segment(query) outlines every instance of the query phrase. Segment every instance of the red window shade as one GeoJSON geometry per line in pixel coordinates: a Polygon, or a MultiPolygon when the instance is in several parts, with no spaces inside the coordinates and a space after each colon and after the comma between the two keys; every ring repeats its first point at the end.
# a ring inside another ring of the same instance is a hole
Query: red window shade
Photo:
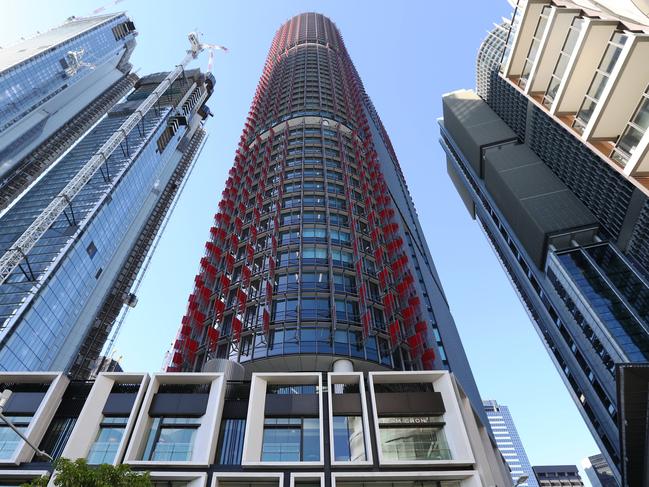
{"type": "Polygon", "coordinates": [[[211,296],[211,292],[208,288],[204,287],[202,287],[200,291],[201,298],[202,298],[205,303],[208,303],[211,296]]]}
{"type": "Polygon", "coordinates": [[[237,292],[237,298],[239,305],[239,310],[241,313],[245,312],[246,305],[247,301],[247,294],[241,289],[240,288],[237,292]]]}
{"type": "Polygon", "coordinates": [[[375,249],[373,254],[377,265],[378,267],[382,267],[383,265],[384,251],[382,247],[379,247],[375,249]]]}
{"type": "Polygon", "coordinates": [[[214,305],[215,317],[216,321],[220,321],[222,320],[225,308],[225,303],[219,299],[215,300],[214,305]]]}
{"type": "Polygon", "coordinates": [[[394,299],[392,295],[392,294],[389,293],[382,297],[385,315],[389,316],[393,314],[394,299]]]}
{"type": "Polygon", "coordinates": [[[189,325],[182,325],[181,328],[181,335],[184,336],[189,336],[191,333],[191,329],[189,325]]]}
{"type": "Polygon", "coordinates": [[[251,270],[248,266],[244,265],[242,268],[242,284],[246,287],[250,286],[251,274],[251,270]]]}
{"type": "Polygon", "coordinates": [[[270,281],[266,281],[266,301],[269,302],[272,300],[273,292],[273,287],[270,281]]]}
{"type": "Polygon", "coordinates": [[[238,342],[240,340],[242,329],[242,322],[236,317],[234,317],[232,321],[232,339],[238,342]]]}
{"type": "Polygon", "coordinates": [[[388,331],[390,339],[391,346],[393,347],[397,346],[399,341],[400,327],[399,322],[395,320],[388,327],[388,331]]]}
{"type": "Polygon", "coordinates": [[[179,352],[175,352],[173,356],[173,358],[172,362],[176,364],[182,364],[183,362],[183,358],[181,353],[179,352]]]}
{"type": "Polygon", "coordinates": [[[232,255],[228,253],[225,257],[226,269],[227,272],[231,274],[233,271],[235,261],[235,257],[232,255]]]}
{"type": "Polygon", "coordinates": [[[237,235],[236,234],[232,234],[230,237],[230,242],[232,251],[236,253],[239,243],[239,239],[237,235]]]}
{"type": "Polygon", "coordinates": [[[205,319],[205,315],[201,312],[196,309],[191,311],[191,317],[195,324],[197,322],[202,324],[203,323],[205,319]]]}
{"type": "Polygon", "coordinates": [[[270,329],[270,315],[267,309],[264,308],[263,313],[263,329],[264,333],[268,333],[270,329]]]}
{"type": "Polygon", "coordinates": [[[422,357],[422,363],[425,369],[429,370],[433,369],[434,363],[434,362],[436,355],[434,349],[430,348],[426,348],[423,352],[422,357]]]}
{"type": "Polygon", "coordinates": [[[230,285],[230,280],[226,275],[222,275],[220,279],[220,287],[221,292],[225,294],[227,291],[230,285]]]}
{"type": "Polygon", "coordinates": [[[379,282],[381,289],[385,289],[389,283],[389,281],[390,273],[389,268],[386,267],[379,272],[378,276],[379,282]]]}
{"type": "Polygon", "coordinates": [[[254,248],[252,245],[248,244],[247,243],[246,249],[247,263],[251,265],[254,259],[254,248]]]}
{"type": "Polygon", "coordinates": [[[207,332],[208,334],[209,347],[210,351],[215,351],[219,337],[219,332],[217,329],[210,327],[207,332]]]}
{"type": "Polygon", "coordinates": [[[372,321],[371,316],[369,311],[367,311],[363,314],[362,319],[363,333],[363,337],[366,338],[369,336],[372,326],[372,321]]]}
{"type": "Polygon", "coordinates": [[[425,335],[428,330],[428,326],[427,322],[423,321],[421,321],[416,323],[415,328],[416,332],[420,333],[425,335]]]}

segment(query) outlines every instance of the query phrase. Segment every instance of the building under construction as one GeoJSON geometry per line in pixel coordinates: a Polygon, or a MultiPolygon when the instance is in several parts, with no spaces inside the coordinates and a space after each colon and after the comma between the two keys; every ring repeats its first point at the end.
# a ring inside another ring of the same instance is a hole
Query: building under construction
{"type": "MultiPolygon", "coordinates": [[[[89,19],[74,19],[44,35],[59,32],[57,62],[61,77],[97,71],[102,59],[94,50],[114,40],[125,45],[109,54],[118,59],[119,73],[111,85],[100,91],[84,106],[69,110],[70,116],[19,160],[11,163],[5,157],[0,164],[5,171],[0,188],[0,205],[6,208],[0,215],[0,331],[0,370],[64,370],[80,378],[89,375],[124,304],[133,306],[137,299],[131,292],[132,285],[207,136],[201,125],[210,112],[204,104],[212,93],[213,77],[196,70],[184,70],[184,66],[203,49],[196,43],[183,62],[171,73],[159,73],[138,78],[130,72],[128,58],[134,46],[135,26],[122,13],[94,23],[89,19]],[[93,31],[69,32],[79,21],[96,25],[93,31]],[[78,37],[81,44],[69,47],[78,37]]],[[[49,51],[23,60],[28,70],[51,69],[36,62],[49,51]]],[[[8,126],[10,113],[3,111],[0,126],[8,126]]],[[[0,72],[0,84],[12,75],[10,69],[0,72]]],[[[60,90],[77,90],[77,85],[69,84],[60,90]]]]}

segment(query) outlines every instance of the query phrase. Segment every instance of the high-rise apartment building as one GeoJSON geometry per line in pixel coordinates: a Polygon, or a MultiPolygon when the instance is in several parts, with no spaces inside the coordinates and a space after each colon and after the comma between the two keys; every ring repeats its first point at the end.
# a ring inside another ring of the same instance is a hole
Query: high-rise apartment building
{"type": "Polygon", "coordinates": [[[617,481],[605,457],[601,454],[597,454],[586,458],[582,460],[582,467],[592,486],[593,487],[619,487],[620,484],[617,481]]]}
{"type": "MultiPolygon", "coordinates": [[[[81,84],[89,81],[81,73],[105,69],[101,63],[107,57],[125,69],[135,33],[133,24],[121,14],[97,19],[75,20],[53,31],[58,39],[77,33],[80,24],[98,25],[95,30],[83,31],[69,43],[61,40],[52,49],[27,60],[16,76],[25,76],[28,71],[31,82],[43,78],[43,89],[53,90],[52,103],[65,93],[77,93],[79,98],[60,100],[62,112],[76,113],[52,138],[65,131],[63,154],[0,215],[0,247],[2,270],[0,285],[0,370],[47,370],[68,371],[78,378],[90,373],[121,307],[137,302],[130,289],[156,234],[205,138],[202,122],[210,112],[204,104],[212,92],[213,78],[196,70],[187,70],[170,85],[164,73],[145,76],[135,82],[134,90],[124,99],[116,92],[107,98],[93,87],[81,92],[81,84]],[[87,166],[93,157],[104,158],[101,166],[91,174],[87,166]],[[52,209],[62,200],[66,210],[56,216],[52,209]],[[151,94],[161,92],[155,104],[143,104],[151,94]],[[78,63],[72,70],[68,52],[74,52],[78,63]],[[96,118],[98,122],[80,138],[88,123],[96,118]],[[18,265],[11,265],[18,249],[22,258],[18,265]],[[106,152],[112,141],[122,139],[120,143],[106,152]],[[69,86],[58,82],[71,75],[69,86]],[[134,113],[140,122],[128,125],[134,113]],[[95,106],[99,99],[103,108],[95,106]]],[[[104,82],[123,83],[124,72],[111,72],[108,65],[104,82]]],[[[50,138],[30,152],[50,154],[50,138]]],[[[20,124],[37,116],[28,110],[20,124]]],[[[34,102],[37,107],[47,105],[46,96],[34,102]]],[[[7,116],[5,127],[15,123],[7,116]]]]}
{"type": "Polygon", "coordinates": [[[133,22],[122,13],[83,18],[71,17],[62,25],[10,46],[0,48],[0,210],[5,208],[40,174],[63,154],[70,146],[131,89],[137,77],[130,73],[131,67],[129,59],[135,45],[135,27],[133,22]]]}
{"type": "Polygon", "coordinates": [[[648,361],[649,353],[649,187],[645,165],[649,162],[648,101],[649,71],[649,20],[638,12],[610,2],[519,1],[511,21],[497,26],[480,47],[477,69],[477,93],[460,91],[443,96],[444,119],[441,125],[441,143],[446,153],[449,174],[473,218],[479,222],[518,293],[564,381],[600,447],[619,479],[620,453],[615,373],[617,364],[648,361]]]}
{"type": "Polygon", "coordinates": [[[577,467],[572,465],[553,465],[549,466],[536,466],[532,467],[538,483],[539,487],[584,487],[584,484],[579,474],[577,467]]]}
{"type": "Polygon", "coordinates": [[[354,67],[336,26],[323,15],[308,13],[291,18],[275,35],[210,235],[168,369],[172,371],[201,371],[224,359],[241,364],[248,375],[253,371],[328,371],[341,359],[339,366],[351,370],[395,370],[448,369],[455,374],[479,414],[483,414],[481,401],[402,173],[388,137],[354,67]]]}
{"type": "Polygon", "coordinates": [[[483,404],[497,447],[504,458],[509,468],[513,483],[522,487],[539,487],[535,477],[530,463],[508,407],[499,404],[494,400],[485,400],[483,404]],[[527,477],[527,480],[517,483],[521,477],[527,477]]]}

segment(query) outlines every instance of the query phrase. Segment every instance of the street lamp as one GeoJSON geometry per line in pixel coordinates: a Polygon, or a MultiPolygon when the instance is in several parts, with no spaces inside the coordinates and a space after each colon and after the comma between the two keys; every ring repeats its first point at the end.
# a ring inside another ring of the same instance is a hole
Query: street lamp
{"type": "Polygon", "coordinates": [[[18,436],[24,440],[26,444],[32,448],[36,453],[38,455],[47,458],[51,463],[54,459],[48,454],[37,447],[28,439],[23,434],[3,413],[4,409],[12,394],[12,391],[9,389],[4,389],[0,395],[0,419],[6,423],[18,436]]]}
{"type": "Polygon", "coordinates": [[[519,486],[527,481],[529,477],[525,475],[523,475],[517,479],[516,483],[514,486],[514,487],[518,487],[519,486]]]}

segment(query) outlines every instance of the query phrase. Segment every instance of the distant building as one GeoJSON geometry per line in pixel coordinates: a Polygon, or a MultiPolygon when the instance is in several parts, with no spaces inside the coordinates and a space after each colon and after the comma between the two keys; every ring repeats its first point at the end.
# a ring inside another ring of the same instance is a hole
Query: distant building
{"type": "Polygon", "coordinates": [[[615,478],[609,465],[605,458],[602,454],[598,454],[586,458],[582,460],[582,467],[591,483],[593,487],[619,487],[619,484],[615,478]]]}
{"type": "Polygon", "coordinates": [[[111,357],[105,356],[100,356],[97,360],[94,369],[90,372],[90,377],[94,379],[98,375],[103,372],[123,372],[123,368],[122,368],[120,363],[120,359],[115,359],[111,357]]]}
{"type": "Polygon", "coordinates": [[[527,480],[519,485],[523,487],[539,487],[537,483],[528,458],[508,408],[509,407],[498,404],[495,400],[486,400],[482,402],[498,448],[510,469],[513,482],[516,483],[521,476],[528,476],[527,480]]]}
{"type": "Polygon", "coordinates": [[[535,476],[539,486],[542,487],[584,487],[585,484],[582,481],[576,466],[572,465],[552,465],[550,466],[536,466],[532,467],[535,476]]]}

